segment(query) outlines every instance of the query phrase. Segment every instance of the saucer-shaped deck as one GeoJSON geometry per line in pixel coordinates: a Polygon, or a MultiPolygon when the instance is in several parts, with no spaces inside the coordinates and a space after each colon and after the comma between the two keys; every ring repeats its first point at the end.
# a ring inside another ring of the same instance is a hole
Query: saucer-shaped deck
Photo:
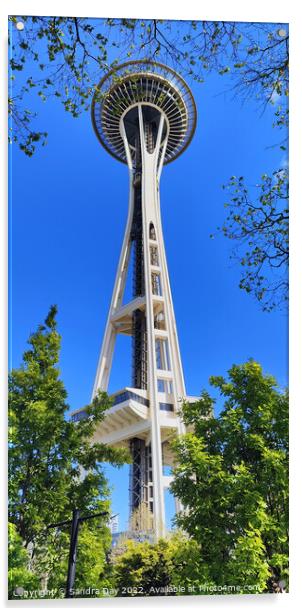
{"type": "Polygon", "coordinates": [[[140,102],[146,109],[146,105],[164,113],[168,134],[164,163],[167,164],[179,156],[189,144],[193,136],[196,125],[196,108],[193,96],[186,82],[173,70],[162,64],[150,61],[134,61],[119,66],[110,71],[100,82],[93,97],[92,106],[92,122],[98,138],[105,149],[118,160],[125,163],[127,162],[124,144],[120,129],[121,121],[125,116],[129,117],[129,110],[134,109],[140,102]]]}

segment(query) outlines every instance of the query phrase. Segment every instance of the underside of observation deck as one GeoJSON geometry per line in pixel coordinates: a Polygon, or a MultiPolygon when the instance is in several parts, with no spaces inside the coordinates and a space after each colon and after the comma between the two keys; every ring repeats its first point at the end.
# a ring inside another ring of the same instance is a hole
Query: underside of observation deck
{"type": "Polygon", "coordinates": [[[160,110],[165,114],[169,136],[165,154],[164,164],[169,163],[180,155],[189,144],[195,131],[197,112],[193,96],[188,86],[181,76],[170,68],[157,62],[147,61],[132,61],[116,67],[103,78],[99,84],[92,105],[92,122],[98,138],[107,151],[113,156],[122,162],[127,162],[121,130],[121,120],[127,112],[138,104],[156,108],[160,110]]]}

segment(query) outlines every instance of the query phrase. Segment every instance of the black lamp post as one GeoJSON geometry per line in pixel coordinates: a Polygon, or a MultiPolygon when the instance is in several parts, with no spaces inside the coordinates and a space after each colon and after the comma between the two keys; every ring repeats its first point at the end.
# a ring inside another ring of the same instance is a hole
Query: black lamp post
{"type": "Polygon", "coordinates": [[[95,514],[84,516],[80,516],[80,513],[78,509],[73,510],[72,520],[68,520],[57,524],[52,524],[47,527],[50,528],[55,528],[67,525],[71,525],[70,540],[69,558],[68,563],[68,568],[66,588],[65,598],[73,598],[73,590],[75,578],[76,569],[77,549],[79,526],[81,522],[87,520],[101,516],[108,515],[108,512],[103,512],[95,514]]]}

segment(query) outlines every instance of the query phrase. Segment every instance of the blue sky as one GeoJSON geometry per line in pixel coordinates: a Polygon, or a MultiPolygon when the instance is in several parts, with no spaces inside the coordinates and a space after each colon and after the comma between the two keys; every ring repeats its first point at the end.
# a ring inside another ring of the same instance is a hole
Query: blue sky
{"type": "MultiPolygon", "coordinates": [[[[11,158],[10,183],[10,340],[11,366],[18,367],[28,336],[44,318],[51,304],[58,304],[58,327],[62,337],[61,374],[67,390],[71,410],[86,405],[90,398],[126,220],[128,201],[128,172],[126,166],[116,161],[101,147],[94,134],[89,113],[73,120],[56,100],[44,104],[34,95],[31,106],[39,112],[39,125],[49,133],[48,144],[29,159],[14,145],[11,158]]],[[[287,385],[287,317],[283,312],[263,313],[256,301],[238,288],[240,272],[237,264],[229,259],[233,245],[215,230],[224,220],[226,195],[221,187],[231,175],[244,175],[248,184],[255,184],[264,172],[268,173],[281,166],[283,155],[279,148],[267,148],[277,142],[279,137],[272,128],[273,110],[269,106],[262,116],[253,101],[243,104],[231,94],[222,94],[230,85],[227,76],[210,75],[204,84],[190,83],[198,110],[197,130],[192,143],[182,156],[163,170],[161,182],[161,205],[167,256],[187,391],[190,395],[198,395],[203,388],[207,388],[209,375],[224,375],[233,363],[243,362],[252,357],[261,363],[265,371],[274,375],[282,386],[287,385]]],[[[110,385],[111,392],[130,384],[130,340],[121,336],[118,340],[110,385]]],[[[120,513],[122,527],[128,515],[127,468],[121,471],[107,470],[111,485],[119,483],[119,490],[113,491],[113,510],[120,513]]]]}

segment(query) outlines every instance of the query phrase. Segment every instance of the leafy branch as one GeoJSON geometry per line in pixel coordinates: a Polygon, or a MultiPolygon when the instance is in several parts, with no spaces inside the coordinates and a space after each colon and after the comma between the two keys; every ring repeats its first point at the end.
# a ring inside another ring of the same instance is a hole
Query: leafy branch
{"type": "Polygon", "coordinates": [[[284,306],[288,299],[288,280],[287,275],[289,255],[288,232],[288,169],[284,168],[275,172],[270,176],[263,174],[261,183],[256,186],[257,197],[252,199],[245,185],[243,177],[232,177],[228,185],[223,187],[230,192],[230,200],[224,205],[228,210],[228,214],[224,224],[220,229],[227,238],[236,241],[236,247],[233,253],[233,257],[238,260],[243,269],[239,286],[248,293],[253,293],[261,303],[265,311],[270,311],[278,306],[284,306]]]}

